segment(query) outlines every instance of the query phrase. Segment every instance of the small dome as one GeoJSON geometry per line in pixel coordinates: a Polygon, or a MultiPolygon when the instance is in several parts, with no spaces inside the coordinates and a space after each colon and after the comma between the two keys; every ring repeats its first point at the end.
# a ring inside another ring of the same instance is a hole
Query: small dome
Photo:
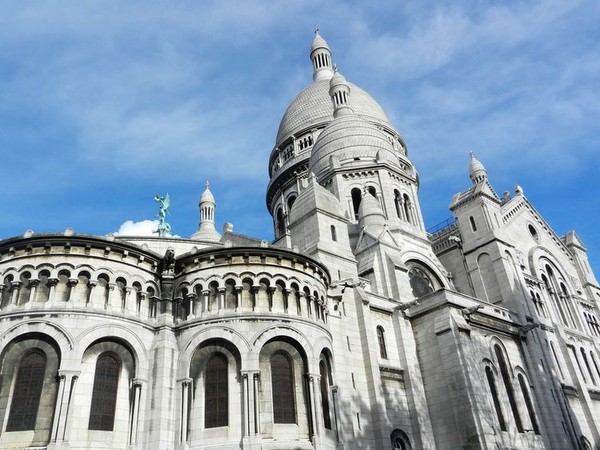
{"type": "Polygon", "coordinates": [[[476,184],[486,179],[487,179],[487,171],[481,162],[475,158],[473,152],[470,152],[471,161],[469,167],[469,175],[473,183],[476,184]]]}
{"type": "Polygon", "coordinates": [[[393,147],[387,136],[376,126],[354,114],[349,114],[338,117],[325,128],[315,143],[309,162],[308,172],[314,172],[318,181],[322,182],[324,176],[332,165],[331,158],[336,158],[340,166],[364,165],[366,161],[385,161],[397,164],[398,159],[394,152],[393,147]]]}
{"type": "Polygon", "coordinates": [[[311,49],[311,53],[318,49],[322,49],[321,48],[325,49],[330,50],[330,49],[327,43],[317,30],[315,33],[315,36],[312,42],[311,49]]]}
{"type": "Polygon", "coordinates": [[[199,203],[205,203],[209,202],[215,204],[215,199],[209,187],[209,182],[207,181],[206,180],[205,189],[202,195],[201,195],[199,203]]]}

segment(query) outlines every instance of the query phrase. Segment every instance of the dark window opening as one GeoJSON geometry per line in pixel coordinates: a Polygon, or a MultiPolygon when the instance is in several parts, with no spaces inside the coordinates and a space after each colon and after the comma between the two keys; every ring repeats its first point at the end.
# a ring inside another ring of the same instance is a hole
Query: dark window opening
{"type": "Polygon", "coordinates": [[[273,415],[274,423],[296,423],[296,416],[293,367],[291,359],[285,354],[280,352],[274,354],[271,358],[271,373],[273,404],[273,415]]]}
{"type": "Polygon", "coordinates": [[[38,350],[33,350],[24,356],[19,367],[15,384],[13,397],[8,421],[6,431],[16,431],[31,430],[35,429],[35,424],[43,385],[46,366],[46,359],[44,353],[38,350]]]}
{"type": "Polygon", "coordinates": [[[94,380],[89,423],[89,430],[113,431],[117,395],[118,382],[121,366],[120,360],[115,355],[108,353],[103,353],[97,360],[94,380]]]}
{"type": "Polygon", "coordinates": [[[227,358],[221,354],[216,354],[210,358],[207,364],[205,378],[205,428],[210,428],[224,426],[228,426],[228,365],[227,358]]]}

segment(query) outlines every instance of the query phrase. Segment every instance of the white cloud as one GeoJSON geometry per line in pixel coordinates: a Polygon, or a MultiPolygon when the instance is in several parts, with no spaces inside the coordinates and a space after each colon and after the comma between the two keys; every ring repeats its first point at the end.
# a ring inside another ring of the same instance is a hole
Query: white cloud
{"type": "Polygon", "coordinates": [[[158,229],[159,221],[157,220],[144,220],[137,222],[130,220],[125,221],[114,234],[118,236],[157,236],[156,232],[154,232],[158,229]]]}

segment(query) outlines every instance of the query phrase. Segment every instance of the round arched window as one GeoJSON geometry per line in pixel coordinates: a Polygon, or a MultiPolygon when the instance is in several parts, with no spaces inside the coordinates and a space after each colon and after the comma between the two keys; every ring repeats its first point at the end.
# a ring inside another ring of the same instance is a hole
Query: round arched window
{"type": "Polygon", "coordinates": [[[409,267],[408,274],[412,291],[415,298],[420,298],[438,289],[442,286],[441,283],[435,275],[426,267],[414,261],[413,264],[408,263],[409,267]]]}

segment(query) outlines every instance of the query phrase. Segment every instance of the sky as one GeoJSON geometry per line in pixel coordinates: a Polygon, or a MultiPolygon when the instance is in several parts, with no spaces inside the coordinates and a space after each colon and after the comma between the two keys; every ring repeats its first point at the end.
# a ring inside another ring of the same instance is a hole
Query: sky
{"type": "Polygon", "coordinates": [[[334,61],[347,79],[370,93],[380,103],[407,143],[409,155],[420,175],[420,202],[427,229],[451,217],[448,206],[453,194],[471,186],[468,178],[469,150],[486,166],[491,183],[500,195],[518,185],[559,236],[574,228],[587,248],[596,275],[600,277],[600,181],[600,2],[571,0],[509,1],[341,1],[337,0],[219,1],[81,1],[3,1],[0,21],[0,238],[19,236],[29,229],[37,233],[65,231],[104,235],[116,232],[142,232],[153,226],[158,209],[153,196],[169,193],[171,200],[168,219],[176,236],[189,237],[198,228],[198,200],[208,179],[217,202],[216,219],[218,231],[228,220],[236,232],[271,241],[273,223],[265,205],[268,160],[282,115],[296,94],[313,80],[309,52],[315,26],[330,45],[334,61]]]}

